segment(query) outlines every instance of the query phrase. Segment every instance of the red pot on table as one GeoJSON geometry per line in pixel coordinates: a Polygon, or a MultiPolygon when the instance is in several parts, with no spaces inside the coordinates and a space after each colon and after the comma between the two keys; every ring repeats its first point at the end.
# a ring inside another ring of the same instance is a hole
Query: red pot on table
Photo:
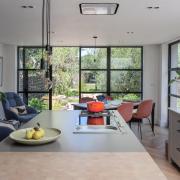
{"type": "Polygon", "coordinates": [[[96,102],[93,101],[89,102],[87,104],[87,110],[90,112],[94,112],[95,113],[104,111],[104,103],[99,101],[100,102],[96,102]]]}

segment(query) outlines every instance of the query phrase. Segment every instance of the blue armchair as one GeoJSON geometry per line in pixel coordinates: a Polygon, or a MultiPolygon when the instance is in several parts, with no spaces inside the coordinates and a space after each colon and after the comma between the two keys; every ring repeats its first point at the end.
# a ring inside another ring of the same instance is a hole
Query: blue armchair
{"type": "Polygon", "coordinates": [[[1,141],[5,138],[12,132],[13,132],[13,129],[12,129],[8,127],[6,127],[0,126],[0,141],[1,141]]]}
{"type": "Polygon", "coordinates": [[[25,104],[22,100],[20,96],[16,93],[12,92],[6,92],[5,94],[6,98],[2,100],[2,104],[4,109],[5,115],[7,120],[14,119],[20,121],[21,123],[25,123],[27,122],[36,116],[38,113],[35,109],[26,105],[25,104]],[[10,110],[12,106],[13,107],[17,107],[18,106],[25,106],[26,108],[27,113],[25,114],[18,114],[10,110]]]}

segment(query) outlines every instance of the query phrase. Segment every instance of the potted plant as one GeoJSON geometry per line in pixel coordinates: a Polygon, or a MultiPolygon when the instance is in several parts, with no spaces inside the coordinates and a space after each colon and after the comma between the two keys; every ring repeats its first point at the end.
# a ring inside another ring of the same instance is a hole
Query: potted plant
{"type": "Polygon", "coordinates": [[[4,100],[5,98],[5,94],[2,92],[0,92],[0,101],[4,100]]]}

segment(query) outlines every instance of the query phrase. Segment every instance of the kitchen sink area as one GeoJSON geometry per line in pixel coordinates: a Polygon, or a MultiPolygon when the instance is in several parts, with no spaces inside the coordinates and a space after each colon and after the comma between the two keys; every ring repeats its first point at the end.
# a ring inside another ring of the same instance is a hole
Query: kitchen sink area
{"type": "Polygon", "coordinates": [[[81,111],[80,115],[79,113],[79,118],[77,119],[75,123],[75,127],[73,133],[76,134],[115,134],[123,133],[124,135],[125,131],[124,127],[119,121],[119,120],[113,112],[114,111],[106,111],[95,113],[90,113],[86,111],[81,111]]]}

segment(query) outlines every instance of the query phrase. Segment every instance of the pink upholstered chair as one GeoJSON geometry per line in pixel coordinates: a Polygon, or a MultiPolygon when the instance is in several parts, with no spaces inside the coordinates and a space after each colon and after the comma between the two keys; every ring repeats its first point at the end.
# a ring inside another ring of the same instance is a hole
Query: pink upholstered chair
{"type": "MultiPolygon", "coordinates": [[[[149,120],[151,126],[150,118],[149,118],[151,114],[153,106],[153,101],[151,100],[145,100],[143,101],[142,101],[138,107],[137,112],[133,113],[132,120],[133,121],[137,121],[138,123],[138,128],[140,132],[141,138],[142,140],[141,122],[142,124],[143,119],[145,119],[145,118],[149,120]]],[[[152,131],[154,135],[155,135],[153,131],[152,129],[152,131]]],[[[150,127],[152,128],[152,126],[150,127]]]]}
{"type": "Polygon", "coordinates": [[[88,103],[86,102],[94,101],[94,99],[89,97],[84,97],[80,99],[80,103],[88,103]]]}
{"type": "Polygon", "coordinates": [[[133,107],[133,103],[129,102],[125,102],[127,103],[123,103],[117,108],[119,109],[117,109],[120,114],[127,123],[132,119],[133,107]]]}

